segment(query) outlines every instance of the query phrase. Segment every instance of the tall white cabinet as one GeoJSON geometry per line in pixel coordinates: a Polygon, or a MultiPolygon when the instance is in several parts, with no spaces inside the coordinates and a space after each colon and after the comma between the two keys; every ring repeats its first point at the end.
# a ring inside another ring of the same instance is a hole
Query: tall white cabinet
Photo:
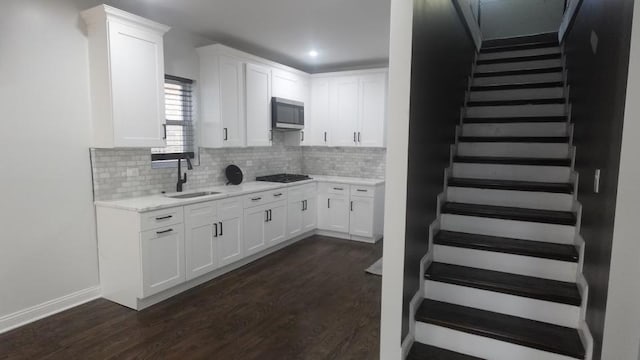
{"type": "Polygon", "coordinates": [[[105,5],[101,5],[82,12],[82,16],[87,24],[89,43],[90,77],[93,139],[92,146],[102,148],[137,147],[159,147],[165,145],[164,65],[163,38],[169,27],[105,5]]]}
{"type": "Polygon", "coordinates": [[[269,67],[248,63],[246,67],[245,75],[246,127],[247,146],[270,146],[272,141],[271,116],[271,70],[269,67]]]}

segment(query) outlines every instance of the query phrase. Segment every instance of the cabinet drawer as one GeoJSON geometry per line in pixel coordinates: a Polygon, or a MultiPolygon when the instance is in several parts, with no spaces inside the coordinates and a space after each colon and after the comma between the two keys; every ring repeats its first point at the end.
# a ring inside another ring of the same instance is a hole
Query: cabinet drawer
{"type": "Polygon", "coordinates": [[[365,186],[351,185],[351,195],[353,196],[368,197],[374,197],[375,191],[375,187],[371,186],[365,186]]]}
{"type": "Polygon", "coordinates": [[[350,188],[349,185],[337,183],[321,183],[320,186],[320,192],[327,194],[345,195],[348,196],[350,188]]]}
{"type": "Polygon", "coordinates": [[[244,201],[244,208],[249,208],[270,203],[276,201],[283,200],[287,199],[287,188],[281,188],[281,189],[251,194],[245,196],[244,201]]]}
{"type": "Polygon", "coordinates": [[[144,231],[167,226],[175,224],[179,224],[183,223],[183,207],[176,207],[172,208],[149,212],[141,214],[141,230],[144,231]]]}

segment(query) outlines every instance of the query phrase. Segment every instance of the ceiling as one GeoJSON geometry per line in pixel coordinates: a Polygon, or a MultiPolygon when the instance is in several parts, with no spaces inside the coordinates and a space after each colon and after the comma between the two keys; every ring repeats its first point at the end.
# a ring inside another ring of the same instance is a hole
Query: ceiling
{"type": "Polygon", "coordinates": [[[212,40],[288,65],[310,72],[315,72],[386,65],[388,61],[389,37],[390,0],[179,0],[114,0],[107,2],[124,10],[185,30],[204,36],[212,40]],[[315,58],[308,55],[313,48],[320,54],[315,58]]]}

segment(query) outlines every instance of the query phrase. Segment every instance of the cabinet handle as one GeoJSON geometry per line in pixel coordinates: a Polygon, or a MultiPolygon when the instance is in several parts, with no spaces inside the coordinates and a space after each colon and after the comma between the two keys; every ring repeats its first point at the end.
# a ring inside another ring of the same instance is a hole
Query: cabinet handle
{"type": "Polygon", "coordinates": [[[342,191],[345,189],[343,188],[334,187],[333,189],[338,191],[342,191]]]}
{"type": "Polygon", "coordinates": [[[328,208],[330,208],[330,198],[328,198],[328,208]]]}
{"type": "Polygon", "coordinates": [[[214,237],[218,237],[218,223],[214,223],[213,226],[214,224],[214,233],[215,231],[214,237]]]}
{"type": "Polygon", "coordinates": [[[301,131],[301,142],[304,142],[304,131],[301,131]]]}
{"type": "Polygon", "coordinates": [[[269,214],[269,221],[272,221],[272,210],[270,209],[268,210],[269,214]]]}
{"type": "Polygon", "coordinates": [[[219,222],[220,226],[220,231],[219,236],[223,236],[223,223],[221,222],[219,222]]]}
{"type": "Polygon", "coordinates": [[[275,196],[273,197],[279,197],[283,195],[283,193],[278,193],[273,195],[275,196]]]}
{"type": "Polygon", "coordinates": [[[166,216],[160,217],[156,217],[155,220],[160,221],[160,220],[164,220],[172,218],[172,215],[168,215],[166,216]]]}
{"type": "Polygon", "coordinates": [[[305,200],[303,200],[302,202],[301,200],[302,207],[301,211],[305,211],[305,200]]]}
{"type": "Polygon", "coordinates": [[[306,200],[304,200],[304,205],[305,209],[304,209],[305,211],[308,210],[308,201],[306,200]]]}
{"type": "Polygon", "coordinates": [[[361,142],[361,132],[358,132],[358,142],[361,142]]]}
{"type": "Polygon", "coordinates": [[[163,130],[164,134],[163,136],[163,140],[166,140],[167,138],[167,124],[163,124],[162,127],[163,125],[163,130]]]}
{"type": "Polygon", "coordinates": [[[227,128],[223,128],[223,135],[224,133],[223,137],[224,136],[223,140],[227,141],[228,139],[228,130],[227,128]]]}
{"type": "Polygon", "coordinates": [[[327,133],[325,130],[324,135],[324,141],[326,144],[327,140],[327,133]]]}
{"type": "Polygon", "coordinates": [[[357,189],[358,192],[368,192],[368,190],[364,189],[357,189]]]}
{"type": "Polygon", "coordinates": [[[254,201],[258,201],[262,199],[261,197],[255,197],[257,198],[253,198],[250,200],[254,201]]]}
{"type": "Polygon", "coordinates": [[[265,217],[265,222],[268,222],[269,220],[269,214],[268,210],[265,210],[265,215],[266,219],[265,217]]]}
{"type": "Polygon", "coordinates": [[[357,141],[356,132],[352,133],[354,134],[354,140],[353,138],[355,144],[357,141]]]}
{"type": "Polygon", "coordinates": [[[158,231],[156,232],[158,235],[163,234],[169,233],[173,231],[173,229],[166,229],[168,230],[158,231]]]}
{"type": "Polygon", "coordinates": [[[350,204],[350,211],[353,212],[353,201],[351,201],[350,204]]]}

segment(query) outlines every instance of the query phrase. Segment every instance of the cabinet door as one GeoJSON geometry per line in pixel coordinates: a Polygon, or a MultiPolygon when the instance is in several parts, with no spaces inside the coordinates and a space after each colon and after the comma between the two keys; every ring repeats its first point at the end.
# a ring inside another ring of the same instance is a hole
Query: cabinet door
{"type": "Polygon", "coordinates": [[[220,85],[219,81],[220,75],[219,56],[206,53],[199,52],[200,57],[199,100],[200,109],[199,118],[199,124],[200,146],[208,148],[219,148],[223,146],[223,133],[221,121],[220,96],[220,85]]]}
{"type": "Polygon", "coordinates": [[[305,98],[302,78],[296,74],[279,69],[272,69],[273,80],[272,89],[273,96],[291,100],[300,101],[304,102],[305,98]]]}
{"type": "Polygon", "coordinates": [[[244,81],[243,76],[243,64],[240,60],[224,56],[219,56],[219,79],[220,117],[222,125],[222,132],[223,146],[228,147],[241,147],[245,145],[245,126],[243,94],[244,81]]]}
{"type": "Polygon", "coordinates": [[[369,147],[385,147],[385,135],[386,127],[387,77],[386,73],[378,73],[376,74],[365,75],[360,78],[360,114],[358,132],[358,145],[369,147]]]}
{"type": "Polygon", "coordinates": [[[196,204],[185,207],[185,240],[186,262],[186,276],[187,280],[193,279],[216,269],[218,264],[217,261],[216,237],[218,236],[219,228],[217,216],[217,203],[213,202],[206,202],[204,203],[196,204]]]}
{"type": "Polygon", "coordinates": [[[287,237],[292,238],[302,233],[303,221],[303,214],[304,200],[296,200],[288,203],[287,210],[288,215],[287,218],[287,237]]]}
{"type": "Polygon", "coordinates": [[[351,212],[350,217],[350,229],[349,231],[351,235],[366,237],[373,237],[374,199],[369,197],[360,197],[352,196],[350,207],[351,212]]]}
{"type": "Polygon", "coordinates": [[[346,233],[349,233],[349,198],[343,195],[329,194],[321,197],[324,202],[319,204],[318,209],[319,212],[318,217],[319,222],[318,227],[324,230],[346,233]]]}
{"type": "Polygon", "coordinates": [[[317,225],[317,199],[314,195],[314,197],[309,197],[305,199],[304,210],[302,213],[302,234],[316,229],[317,225]]]}
{"type": "Polygon", "coordinates": [[[311,80],[310,101],[310,117],[309,126],[305,123],[305,135],[309,140],[309,145],[316,146],[327,146],[330,135],[329,132],[330,125],[329,104],[329,80],[322,78],[315,78],[311,80]]]}
{"type": "Polygon", "coordinates": [[[287,237],[287,203],[284,201],[280,201],[268,205],[269,219],[265,226],[265,234],[267,246],[272,246],[284,241],[287,237]]]}
{"type": "Polygon", "coordinates": [[[118,147],[160,147],[165,146],[164,135],[165,112],[164,95],[164,65],[163,38],[158,34],[109,20],[109,61],[110,67],[114,145],[118,147]]]}
{"type": "Polygon", "coordinates": [[[331,130],[331,137],[330,142],[332,146],[357,146],[357,128],[359,116],[359,107],[358,103],[359,91],[359,81],[358,77],[342,77],[340,78],[332,79],[330,85],[330,106],[331,130]]]}
{"type": "Polygon", "coordinates": [[[244,244],[245,256],[249,256],[259,252],[266,248],[265,235],[265,227],[267,219],[267,208],[263,206],[256,207],[244,210],[244,244]]]}
{"type": "Polygon", "coordinates": [[[246,64],[245,84],[246,94],[246,134],[247,146],[271,146],[271,71],[269,68],[252,64],[246,64]]]}
{"type": "Polygon", "coordinates": [[[155,229],[141,233],[142,283],[142,297],[147,297],[165,290],[184,282],[185,278],[184,249],[184,226],[180,224],[163,228],[155,229]]]}
{"type": "Polygon", "coordinates": [[[220,201],[218,206],[220,225],[218,239],[218,257],[219,267],[227,265],[242,259],[244,255],[243,236],[243,204],[242,197],[238,199],[229,199],[220,201]]]}

